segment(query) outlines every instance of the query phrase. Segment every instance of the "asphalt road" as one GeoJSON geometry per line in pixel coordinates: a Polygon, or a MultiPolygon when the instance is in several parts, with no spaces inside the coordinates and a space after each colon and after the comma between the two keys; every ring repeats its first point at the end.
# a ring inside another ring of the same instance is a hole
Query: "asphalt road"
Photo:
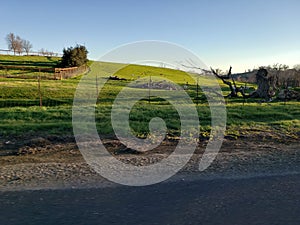
{"type": "Polygon", "coordinates": [[[122,186],[93,189],[49,190],[8,192],[0,192],[0,225],[22,224],[31,225],[45,225],[49,224],[54,225],[67,224],[65,225],[122,224],[179,224],[254,224],[273,225],[280,224],[284,225],[295,224],[300,225],[300,175],[286,175],[255,178],[239,179],[202,180],[196,179],[163,183],[156,185],[144,187],[126,187],[122,186]]]}

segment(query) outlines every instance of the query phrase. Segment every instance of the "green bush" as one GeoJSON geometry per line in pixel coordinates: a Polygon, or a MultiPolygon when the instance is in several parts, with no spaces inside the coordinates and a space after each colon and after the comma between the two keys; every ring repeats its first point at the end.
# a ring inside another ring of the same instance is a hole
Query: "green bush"
{"type": "Polygon", "coordinates": [[[66,49],[63,49],[63,55],[61,63],[62,68],[63,67],[78,67],[84,65],[88,62],[87,56],[88,52],[85,46],[79,45],[75,46],[77,47],[70,47],[66,49]]]}

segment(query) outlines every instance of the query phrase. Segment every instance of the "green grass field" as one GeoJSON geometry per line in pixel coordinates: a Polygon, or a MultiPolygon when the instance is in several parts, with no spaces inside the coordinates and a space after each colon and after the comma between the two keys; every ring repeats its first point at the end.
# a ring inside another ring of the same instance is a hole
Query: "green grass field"
{"type": "Polygon", "coordinates": [[[51,72],[56,66],[57,68],[60,61],[59,57],[36,56],[20,56],[4,55],[0,55],[0,77],[26,78],[35,78],[42,74],[38,71],[43,70],[43,77],[52,77],[54,72],[51,72]]]}
{"type": "MultiPolygon", "coordinates": [[[[34,76],[30,79],[10,78],[0,78],[0,136],[23,135],[41,136],[50,134],[67,135],[72,135],[72,107],[75,90],[81,78],[86,75],[82,75],[77,77],[65,80],[41,80],[40,84],[43,106],[39,108],[39,97],[38,81],[34,76]]],[[[96,73],[99,84],[104,78],[110,76],[116,76],[127,80],[109,80],[102,89],[97,102],[95,119],[97,123],[98,133],[105,135],[112,135],[113,131],[110,120],[111,108],[114,100],[120,91],[131,82],[139,78],[151,76],[155,83],[155,77],[171,80],[183,87],[188,81],[189,87],[187,91],[198,111],[202,135],[207,135],[210,129],[210,111],[205,97],[200,89],[198,101],[196,98],[196,82],[184,72],[170,69],[136,65],[123,65],[112,63],[101,63],[96,73]]],[[[287,103],[281,102],[260,103],[254,99],[249,99],[246,103],[241,99],[226,99],[226,104],[228,116],[227,121],[227,134],[237,136],[259,130],[263,132],[264,130],[287,134],[291,136],[299,135],[300,127],[300,103],[292,101],[287,103]]],[[[171,137],[180,133],[180,122],[178,114],[172,105],[155,96],[155,90],[151,91],[150,103],[148,98],[143,99],[133,106],[130,116],[130,125],[137,136],[144,137],[149,132],[148,124],[152,117],[162,117],[165,121],[168,129],[168,133],[171,137]]],[[[20,57],[14,56],[0,56],[0,64],[8,63],[17,65],[54,67],[59,62],[59,58],[54,58],[27,56],[20,57]]],[[[202,85],[209,85],[210,79],[201,79],[202,85]]],[[[221,84],[224,96],[229,89],[221,84]]],[[[93,81],[96,86],[96,81],[93,81]]]]}
{"type": "Polygon", "coordinates": [[[0,55],[0,64],[3,65],[12,65],[19,66],[38,67],[44,67],[51,68],[56,67],[60,60],[60,57],[40,56],[17,56],[9,55],[0,55]]]}

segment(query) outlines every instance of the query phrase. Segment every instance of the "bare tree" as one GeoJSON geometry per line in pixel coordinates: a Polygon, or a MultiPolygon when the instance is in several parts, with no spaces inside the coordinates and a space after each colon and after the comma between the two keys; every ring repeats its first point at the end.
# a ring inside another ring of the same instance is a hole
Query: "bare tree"
{"type": "Polygon", "coordinates": [[[196,66],[193,62],[187,61],[188,65],[180,63],[182,66],[189,69],[198,69],[205,73],[211,73],[213,74],[229,87],[230,91],[228,95],[223,97],[238,97],[239,92],[244,99],[249,98],[262,98],[267,101],[271,101],[272,99],[280,89],[279,87],[281,82],[280,81],[280,73],[284,73],[284,90],[286,94],[284,95],[285,100],[296,99],[300,100],[300,94],[295,94],[296,92],[287,89],[290,84],[295,87],[300,85],[300,73],[295,69],[289,70],[287,65],[283,64],[275,64],[272,66],[265,67],[261,67],[257,70],[249,70],[248,73],[251,73],[247,79],[249,82],[249,77],[253,78],[253,82],[257,83],[257,89],[250,93],[246,93],[247,88],[246,85],[238,87],[235,78],[231,73],[232,67],[228,70],[226,76],[221,70],[217,69],[215,70],[211,68],[211,72],[196,66]]]}
{"type": "Polygon", "coordinates": [[[46,53],[45,52],[44,48],[42,48],[38,51],[39,55],[43,55],[42,56],[46,53]]]}
{"type": "Polygon", "coordinates": [[[7,45],[8,43],[8,48],[9,50],[13,50],[15,55],[15,35],[13,33],[9,33],[6,37],[7,45]]]}
{"type": "Polygon", "coordinates": [[[19,53],[20,55],[23,51],[23,41],[20,37],[15,35],[16,34],[10,33],[6,36],[6,40],[8,45],[9,50],[11,50],[15,53],[13,54],[19,53]]]}
{"type": "Polygon", "coordinates": [[[16,36],[16,52],[20,55],[23,51],[23,40],[18,36],[16,36]]]}
{"type": "Polygon", "coordinates": [[[222,80],[224,84],[228,85],[230,89],[230,94],[224,97],[238,97],[238,93],[240,93],[243,97],[244,98],[263,98],[268,100],[275,95],[276,85],[277,79],[275,76],[269,75],[267,70],[264,68],[260,68],[256,73],[256,82],[258,86],[258,88],[253,92],[249,94],[245,94],[245,87],[241,86],[242,87],[237,87],[236,83],[231,73],[232,68],[231,66],[227,74],[228,75],[219,75],[216,71],[211,68],[211,70],[215,76],[222,80]]]}
{"type": "Polygon", "coordinates": [[[13,51],[14,53],[15,54],[17,50],[16,38],[15,34],[11,33],[10,33],[6,36],[6,40],[8,45],[8,49],[13,51]]]}
{"type": "Polygon", "coordinates": [[[49,56],[52,54],[46,49],[43,48],[39,50],[39,54],[43,56],[49,56]]]}
{"type": "Polygon", "coordinates": [[[211,68],[212,73],[217,77],[222,80],[224,84],[228,85],[230,89],[230,94],[224,97],[237,97],[239,92],[240,93],[241,93],[243,97],[246,97],[244,92],[244,88],[242,87],[238,87],[237,88],[236,83],[231,73],[232,69],[231,65],[230,68],[227,74],[228,75],[220,75],[221,70],[218,70],[218,71],[211,68]]]}
{"type": "Polygon", "coordinates": [[[267,69],[272,70],[283,71],[287,71],[285,70],[289,69],[289,66],[285,64],[276,63],[275,65],[274,63],[272,67],[271,65],[267,67],[267,69]]]}
{"type": "Polygon", "coordinates": [[[23,48],[27,55],[29,55],[30,52],[32,48],[32,44],[27,40],[23,40],[22,42],[23,48]]]}

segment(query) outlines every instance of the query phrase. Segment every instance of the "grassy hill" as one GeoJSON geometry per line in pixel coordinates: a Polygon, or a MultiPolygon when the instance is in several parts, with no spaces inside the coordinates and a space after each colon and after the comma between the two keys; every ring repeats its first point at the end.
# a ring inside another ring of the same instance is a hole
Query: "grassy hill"
{"type": "Polygon", "coordinates": [[[28,78],[35,77],[39,76],[42,72],[44,77],[52,77],[54,68],[58,67],[60,61],[60,57],[33,56],[20,56],[4,55],[0,55],[0,77],[21,78],[28,78]]]}
{"type": "Polygon", "coordinates": [[[57,67],[58,64],[61,58],[59,57],[39,56],[22,56],[4,55],[0,55],[0,63],[1,65],[16,66],[38,67],[42,67],[51,68],[57,67]]]}
{"type": "MultiPolygon", "coordinates": [[[[64,80],[41,80],[39,93],[38,80],[33,75],[31,79],[9,78],[0,78],[0,136],[23,135],[41,136],[51,134],[72,135],[72,107],[75,90],[82,76],[64,80]],[[42,97],[43,106],[39,108],[40,96],[42,97]]],[[[136,79],[149,76],[153,77],[157,76],[166,79],[170,79],[183,87],[188,81],[189,87],[187,91],[198,111],[202,135],[207,136],[210,129],[210,110],[204,94],[200,91],[198,100],[196,100],[196,82],[184,72],[176,70],[137,65],[122,65],[114,63],[99,63],[101,66],[97,73],[99,81],[110,76],[116,76],[125,80],[108,80],[101,91],[96,108],[96,115],[97,127],[100,134],[113,135],[110,119],[111,109],[113,102],[120,90],[136,79]]],[[[279,140],[282,133],[292,138],[299,136],[300,126],[300,102],[283,102],[261,103],[252,99],[245,102],[241,99],[226,99],[228,117],[227,122],[228,129],[226,134],[237,137],[249,134],[270,131],[279,140]]],[[[165,119],[170,137],[176,135],[180,132],[180,121],[176,110],[167,102],[154,96],[155,92],[153,90],[150,103],[146,98],[134,106],[130,115],[130,125],[138,136],[144,136],[149,132],[148,124],[151,118],[159,116],[165,119]]],[[[59,58],[30,56],[2,56],[0,58],[0,64],[26,66],[30,67],[39,66],[51,68],[57,65],[59,58]]],[[[228,87],[221,85],[224,95],[228,94],[228,87]]],[[[201,82],[209,82],[209,80],[201,80],[201,82]]],[[[16,71],[8,71],[12,73],[16,71]]]]}

